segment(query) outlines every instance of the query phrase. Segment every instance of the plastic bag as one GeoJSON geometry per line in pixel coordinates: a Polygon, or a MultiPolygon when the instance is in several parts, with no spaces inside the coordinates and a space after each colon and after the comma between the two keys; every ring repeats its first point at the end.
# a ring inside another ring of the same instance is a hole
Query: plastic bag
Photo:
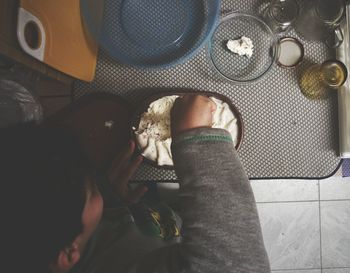
{"type": "Polygon", "coordinates": [[[20,83],[8,76],[0,75],[0,128],[6,127],[17,123],[28,122],[34,122],[39,123],[42,121],[43,115],[42,107],[30,90],[20,83]]]}

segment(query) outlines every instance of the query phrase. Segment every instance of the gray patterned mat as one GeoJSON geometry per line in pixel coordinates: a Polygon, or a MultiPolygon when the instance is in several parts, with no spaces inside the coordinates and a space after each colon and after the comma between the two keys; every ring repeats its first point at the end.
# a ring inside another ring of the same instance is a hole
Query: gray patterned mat
{"type": "MultiPolygon", "coordinates": [[[[255,84],[245,85],[236,85],[221,78],[212,68],[205,47],[196,56],[184,64],[171,69],[156,71],[139,70],[122,65],[111,59],[101,50],[99,54],[95,81],[91,83],[77,82],[74,88],[76,97],[95,92],[111,92],[122,96],[135,105],[154,91],[144,89],[155,87],[160,88],[189,88],[204,91],[218,92],[229,97],[241,112],[245,125],[245,138],[239,154],[243,164],[250,178],[321,178],[329,175],[337,169],[341,159],[337,156],[338,150],[338,136],[337,103],[336,93],[326,100],[318,101],[311,101],[305,98],[301,93],[298,86],[298,75],[309,63],[320,63],[334,56],[323,44],[315,42],[307,42],[298,37],[305,47],[305,56],[303,64],[296,69],[283,69],[277,66],[261,81],[255,84]]],[[[176,178],[174,172],[170,171],[160,170],[144,164],[135,176],[135,180],[171,180],[176,178]]],[[[221,4],[224,12],[238,10],[259,12],[264,3],[250,0],[233,1],[225,0],[221,4]]],[[[297,37],[293,30],[288,36],[297,37]]]]}

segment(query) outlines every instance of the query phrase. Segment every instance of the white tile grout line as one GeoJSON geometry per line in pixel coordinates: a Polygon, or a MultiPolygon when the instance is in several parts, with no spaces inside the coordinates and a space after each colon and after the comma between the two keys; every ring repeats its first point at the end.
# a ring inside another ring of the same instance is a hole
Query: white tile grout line
{"type": "Polygon", "coordinates": [[[325,268],[321,268],[324,269],[350,269],[350,267],[323,267],[325,268]]]}
{"type": "MultiPolygon", "coordinates": [[[[294,269],[283,269],[271,270],[271,272],[278,272],[289,271],[287,272],[292,271],[297,271],[297,273],[301,271],[300,270],[304,271],[317,270],[323,270],[320,268],[298,268],[294,269]]],[[[329,269],[334,269],[332,268],[326,268],[329,269]]]]}
{"type": "Polygon", "coordinates": [[[320,202],[326,202],[330,201],[334,202],[341,201],[350,201],[350,199],[328,199],[326,200],[320,200],[320,202]]]}
{"type": "Polygon", "coordinates": [[[306,203],[315,202],[319,202],[319,200],[300,200],[298,201],[272,201],[258,202],[255,203],[259,204],[268,204],[283,203],[306,203]]]}
{"type": "Polygon", "coordinates": [[[307,271],[314,270],[335,269],[350,269],[350,267],[326,267],[322,268],[305,268],[289,269],[283,269],[271,270],[271,272],[278,272],[289,271],[287,272],[294,271],[299,271],[300,273],[300,270],[307,271]]]}
{"type": "Polygon", "coordinates": [[[308,270],[314,270],[331,269],[335,269],[350,268],[350,267],[327,267],[323,268],[322,265],[322,241],[321,220],[321,202],[336,201],[350,201],[350,199],[337,199],[321,200],[320,191],[320,182],[319,179],[317,183],[318,193],[318,200],[308,200],[288,201],[273,201],[267,202],[269,201],[263,202],[256,202],[256,204],[264,204],[285,203],[304,203],[309,202],[307,203],[314,202],[312,203],[318,202],[319,208],[319,221],[320,241],[320,258],[321,268],[310,268],[290,269],[283,269],[273,270],[270,272],[279,271],[287,271],[308,270]]]}
{"type": "Polygon", "coordinates": [[[319,202],[331,202],[346,201],[350,201],[350,199],[329,199],[325,200],[306,200],[290,201],[272,201],[256,202],[258,204],[264,204],[285,203],[302,203],[319,202]]]}
{"type": "Polygon", "coordinates": [[[319,203],[319,227],[320,243],[320,260],[321,272],[323,268],[322,253],[322,238],[321,221],[321,200],[320,185],[320,181],[318,179],[318,193],[319,201],[318,199],[319,203]]]}
{"type": "Polygon", "coordinates": [[[322,268],[304,268],[288,269],[283,269],[271,270],[271,272],[278,272],[289,271],[287,272],[292,271],[296,271],[300,272],[300,270],[306,271],[315,270],[336,269],[350,269],[350,267],[326,267],[322,268]]]}

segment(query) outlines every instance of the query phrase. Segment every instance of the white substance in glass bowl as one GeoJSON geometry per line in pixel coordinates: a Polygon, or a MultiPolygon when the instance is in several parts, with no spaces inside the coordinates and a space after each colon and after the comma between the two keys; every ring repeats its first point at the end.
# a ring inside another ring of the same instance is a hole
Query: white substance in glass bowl
{"type": "Polygon", "coordinates": [[[227,43],[227,48],[232,52],[239,55],[239,56],[243,56],[245,55],[249,58],[251,58],[253,54],[253,48],[254,48],[252,40],[250,38],[243,36],[239,39],[235,40],[229,40],[227,43]]]}
{"type": "MultiPolygon", "coordinates": [[[[142,114],[138,128],[135,132],[138,144],[142,151],[142,155],[148,159],[155,162],[160,166],[167,165],[172,166],[173,164],[171,149],[171,140],[170,113],[177,96],[166,96],[151,103],[147,111],[142,114]]],[[[237,121],[228,104],[218,99],[211,97],[211,98],[216,104],[217,108],[213,116],[213,128],[219,128],[228,130],[232,137],[234,146],[236,146],[238,139],[238,126],[237,121]]]]}

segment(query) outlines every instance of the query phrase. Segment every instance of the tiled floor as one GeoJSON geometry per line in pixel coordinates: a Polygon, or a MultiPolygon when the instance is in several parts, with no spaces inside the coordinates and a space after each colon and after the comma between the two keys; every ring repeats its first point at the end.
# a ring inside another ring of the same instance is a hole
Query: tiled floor
{"type": "Polygon", "coordinates": [[[325,180],[263,180],[251,181],[257,204],[264,236],[265,243],[270,260],[273,273],[350,273],[350,178],[333,177],[325,180]]]}

